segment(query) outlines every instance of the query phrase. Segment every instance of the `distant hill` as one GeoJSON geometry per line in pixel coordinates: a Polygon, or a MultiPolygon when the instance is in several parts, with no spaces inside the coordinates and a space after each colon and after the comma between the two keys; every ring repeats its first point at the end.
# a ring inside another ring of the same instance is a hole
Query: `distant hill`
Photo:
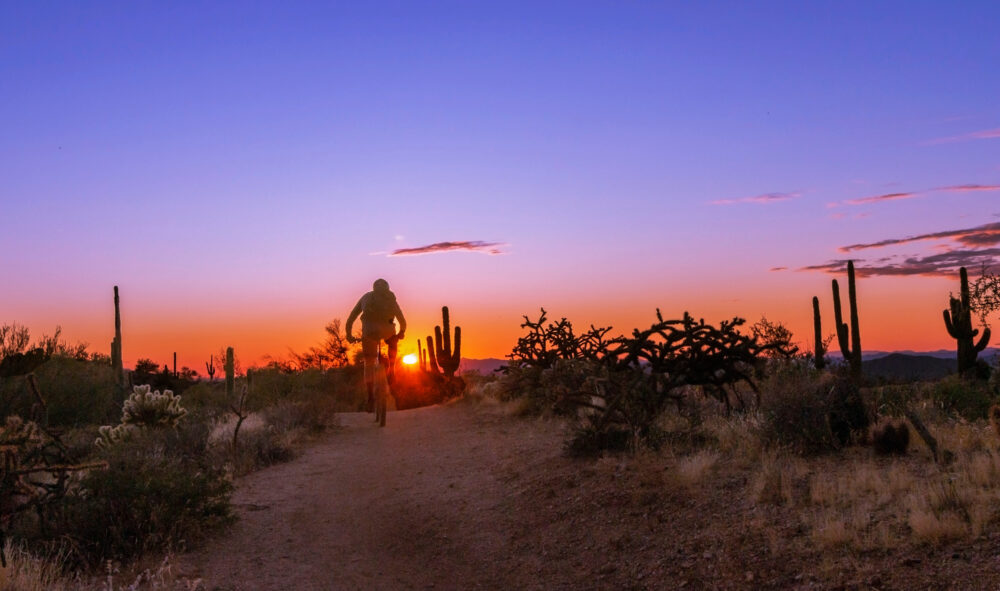
{"type": "MultiPolygon", "coordinates": [[[[956,350],[938,350],[926,352],[902,351],[893,352],[879,351],[871,351],[863,352],[863,368],[865,373],[873,377],[891,380],[934,380],[955,372],[957,368],[956,350]]],[[[508,360],[495,358],[479,359],[463,359],[460,365],[459,372],[476,371],[484,375],[490,375],[499,367],[506,364],[508,360]]],[[[1000,355],[1000,348],[990,347],[980,354],[979,359],[991,361],[1000,355]]],[[[831,351],[828,357],[839,360],[841,356],[838,351],[831,351]]]]}
{"type": "MultiPolygon", "coordinates": [[[[940,359],[955,359],[957,355],[956,349],[942,349],[933,351],[919,351],[907,350],[893,351],[863,350],[863,358],[865,361],[872,360],[888,356],[894,354],[900,354],[912,356],[921,356],[934,357],[940,359]]],[[[994,347],[987,347],[978,357],[988,361],[1000,356],[1000,348],[994,347]]],[[[832,342],[828,357],[841,360],[842,356],[836,344],[832,342]]]]}
{"type": "Polygon", "coordinates": [[[892,353],[875,359],[863,360],[863,370],[865,374],[873,377],[896,381],[936,380],[956,372],[957,368],[957,360],[953,354],[950,359],[929,355],[915,355],[900,353],[892,353]]]}
{"type": "Polygon", "coordinates": [[[507,360],[493,358],[481,359],[467,359],[463,358],[460,363],[459,372],[476,371],[483,375],[490,375],[501,366],[506,365],[507,360]]]}

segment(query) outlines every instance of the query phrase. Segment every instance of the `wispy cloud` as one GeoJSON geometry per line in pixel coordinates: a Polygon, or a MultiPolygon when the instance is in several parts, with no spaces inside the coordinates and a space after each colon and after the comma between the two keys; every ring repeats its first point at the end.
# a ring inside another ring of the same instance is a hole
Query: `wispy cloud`
{"type": "Polygon", "coordinates": [[[786,271],[788,268],[784,266],[781,266],[777,267],[773,267],[769,270],[772,272],[777,272],[786,271]]]}
{"type": "Polygon", "coordinates": [[[1000,223],[996,222],[970,228],[930,233],[895,239],[888,239],[870,243],[862,243],[839,247],[838,251],[846,252],[897,245],[930,240],[948,239],[953,240],[966,247],[976,247],[1000,245],[1000,223]]]}
{"type": "Polygon", "coordinates": [[[505,243],[477,241],[450,241],[448,242],[441,242],[413,248],[404,248],[393,250],[388,256],[413,256],[438,253],[459,251],[478,252],[493,255],[499,255],[504,254],[500,247],[505,246],[505,243]]]}
{"type": "MultiPolygon", "coordinates": [[[[856,273],[862,277],[885,276],[952,276],[962,267],[976,267],[984,263],[989,266],[995,265],[1000,259],[1000,247],[980,250],[956,250],[920,257],[907,257],[899,259],[894,262],[880,259],[873,264],[867,264],[863,261],[855,261],[856,273]]],[[[846,272],[847,259],[799,268],[799,271],[818,271],[830,274],[841,274],[846,272]]]]}
{"type": "Polygon", "coordinates": [[[889,193],[866,197],[851,199],[840,202],[834,202],[826,204],[828,208],[834,208],[843,205],[864,205],[889,201],[894,201],[910,199],[937,192],[967,193],[972,192],[983,192],[1000,191],[1000,185],[986,185],[980,184],[968,183],[938,187],[922,191],[898,192],[889,193]]]}
{"type": "Polygon", "coordinates": [[[918,196],[920,193],[910,192],[900,192],[896,193],[891,193],[868,197],[848,200],[843,203],[848,205],[858,205],[886,201],[908,199],[918,196]]]}
{"type": "Polygon", "coordinates": [[[964,185],[955,185],[936,188],[935,191],[953,192],[968,192],[991,191],[1000,191],[1000,185],[962,184],[964,185]]]}
{"type": "Polygon", "coordinates": [[[1000,128],[983,130],[952,136],[938,138],[922,142],[922,145],[931,145],[989,139],[996,139],[1000,138],[1000,128]]]}
{"type": "Polygon", "coordinates": [[[712,201],[711,205],[730,205],[744,203],[766,204],[794,199],[800,197],[801,193],[794,192],[792,193],[784,193],[776,192],[734,199],[723,199],[712,201]]]}

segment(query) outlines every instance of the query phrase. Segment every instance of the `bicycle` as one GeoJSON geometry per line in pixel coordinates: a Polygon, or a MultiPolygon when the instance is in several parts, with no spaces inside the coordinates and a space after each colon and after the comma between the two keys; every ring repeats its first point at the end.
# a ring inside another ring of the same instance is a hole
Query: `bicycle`
{"type": "Polygon", "coordinates": [[[380,427],[384,427],[386,423],[386,419],[388,398],[390,392],[389,381],[386,370],[386,359],[381,352],[381,342],[376,359],[376,367],[373,378],[373,387],[375,399],[375,420],[380,427]]]}

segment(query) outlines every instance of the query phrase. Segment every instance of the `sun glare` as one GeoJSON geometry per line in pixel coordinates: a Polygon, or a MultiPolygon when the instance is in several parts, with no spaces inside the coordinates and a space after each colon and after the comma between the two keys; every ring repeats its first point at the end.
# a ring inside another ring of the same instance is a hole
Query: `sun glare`
{"type": "Polygon", "coordinates": [[[416,354],[411,353],[406,355],[402,358],[403,363],[408,365],[417,364],[418,358],[416,354]]]}

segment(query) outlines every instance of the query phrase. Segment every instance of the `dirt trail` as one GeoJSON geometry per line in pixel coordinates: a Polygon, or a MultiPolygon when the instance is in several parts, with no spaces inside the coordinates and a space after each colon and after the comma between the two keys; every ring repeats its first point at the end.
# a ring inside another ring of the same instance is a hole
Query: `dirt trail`
{"type": "Polygon", "coordinates": [[[340,415],[342,428],[311,447],[295,461],[266,469],[239,480],[233,500],[240,518],[236,526],[197,552],[183,557],[179,566],[186,577],[203,577],[207,590],[412,589],[468,589],[527,588],[539,583],[518,568],[508,543],[519,529],[506,504],[508,489],[504,482],[525,451],[560,448],[555,435],[506,420],[500,415],[461,404],[389,413],[387,428],[377,429],[370,414],[354,413],[340,415]]]}
{"type": "MultiPolygon", "coordinates": [[[[266,590],[528,589],[754,589],[1000,589],[1000,531],[972,540],[934,545],[907,543],[863,553],[817,547],[795,513],[783,505],[757,502],[752,489],[756,467],[724,458],[696,484],[680,476],[683,442],[660,452],[577,461],[562,455],[563,430],[551,421],[511,418],[497,403],[464,401],[455,405],[389,413],[387,428],[377,429],[369,414],[341,414],[343,427],[310,447],[295,461],[266,469],[239,480],[234,498],[240,521],[197,552],[181,557],[174,572],[184,579],[202,578],[208,591],[266,590]]],[[[815,459],[816,469],[843,469],[844,459],[815,459]]]]}

